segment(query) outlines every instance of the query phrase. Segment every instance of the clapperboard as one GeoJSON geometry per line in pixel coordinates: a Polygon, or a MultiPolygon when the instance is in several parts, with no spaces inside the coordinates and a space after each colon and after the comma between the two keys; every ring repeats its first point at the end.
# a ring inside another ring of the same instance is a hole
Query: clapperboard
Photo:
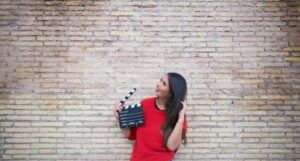
{"type": "MultiPolygon", "coordinates": [[[[144,125],[144,118],[143,109],[141,104],[134,104],[130,105],[124,106],[119,114],[119,120],[120,128],[136,127],[144,125]]],[[[130,91],[128,95],[121,101],[120,101],[122,104],[122,107],[128,99],[136,92],[136,91],[135,87],[132,91],[130,91]]]]}
{"type": "Polygon", "coordinates": [[[144,124],[144,117],[142,108],[141,104],[135,104],[131,105],[128,105],[124,107],[123,107],[122,111],[119,115],[120,126],[121,128],[134,127],[140,126],[144,124]]]}

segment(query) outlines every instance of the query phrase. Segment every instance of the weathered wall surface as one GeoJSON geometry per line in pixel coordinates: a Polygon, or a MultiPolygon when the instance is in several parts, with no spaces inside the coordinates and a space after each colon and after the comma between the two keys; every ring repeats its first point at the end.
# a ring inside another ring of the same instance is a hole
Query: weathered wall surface
{"type": "Polygon", "coordinates": [[[73,1],[39,0],[1,0],[0,6],[0,155],[2,160],[128,160],[132,149],[132,143],[122,137],[119,129],[115,126],[112,108],[115,103],[126,95],[134,86],[139,90],[129,103],[135,103],[144,98],[153,96],[156,83],[164,73],[175,71],[185,76],[188,83],[188,144],[181,147],[176,156],[176,161],[212,161],[223,160],[238,161],[277,160],[294,161],[300,159],[300,84],[299,1],[261,0],[232,0],[140,1],[114,0],[110,1],[84,0],[73,1]]]}

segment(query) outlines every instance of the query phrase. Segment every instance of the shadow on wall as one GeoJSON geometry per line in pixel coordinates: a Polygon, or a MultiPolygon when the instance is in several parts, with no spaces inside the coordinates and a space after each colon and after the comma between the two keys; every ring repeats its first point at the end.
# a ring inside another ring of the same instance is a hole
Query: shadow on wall
{"type": "Polygon", "coordinates": [[[271,43],[271,47],[262,44],[264,51],[260,55],[263,62],[259,62],[262,67],[261,69],[238,71],[233,72],[236,78],[243,77],[247,78],[252,71],[256,74],[250,76],[258,79],[258,86],[244,89],[241,94],[245,96],[250,95],[265,95],[263,94],[271,95],[286,95],[286,97],[282,97],[282,99],[290,99],[300,93],[300,89],[296,79],[299,73],[300,51],[300,31],[299,29],[300,25],[299,21],[300,9],[300,1],[287,1],[281,0],[278,2],[260,2],[256,3],[256,7],[259,7],[263,12],[260,14],[272,14],[277,11],[271,19],[263,19],[264,26],[264,30],[268,32],[270,25],[272,28],[271,32],[275,35],[264,35],[264,43],[271,43]],[[280,18],[280,22],[276,23],[276,18],[280,18]]]}
{"type": "MultiPolygon", "coordinates": [[[[292,78],[297,78],[297,74],[299,74],[300,51],[300,31],[299,29],[300,25],[299,21],[300,9],[300,1],[297,0],[293,1],[289,1],[281,0],[277,3],[273,2],[274,4],[278,4],[277,6],[285,15],[281,16],[281,21],[285,23],[285,25],[281,27],[281,32],[287,33],[286,34],[286,36],[283,41],[287,41],[286,42],[288,46],[284,47],[282,50],[285,54],[285,52],[289,53],[284,57],[284,61],[289,62],[289,65],[283,68],[280,74],[272,80],[278,81],[276,86],[276,82],[273,83],[273,89],[280,88],[282,88],[281,89],[279,94],[292,95],[299,94],[300,90],[299,85],[297,88],[296,86],[296,79],[292,78]],[[282,80],[280,77],[281,74],[286,78],[288,77],[283,75],[289,75],[287,76],[291,79],[287,80],[282,80]],[[283,83],[280,82],[285,82],[283,83]]],[[[272,4],[272,2],[269,3],[272,4]]]]}
{"type": "Polygon", "coordinates": [[[291,1],[286,2],[283,0],[281,0],[279,1],[286,4],[282,9],[285,11],[286,15],[282,17],[282,21],[285,22],[286,22],[286,26],[283,27],[282,30],[283,31],[287,33],[287,38],[288,46],[282,50],[285,52],[289,52],[289,57],[284,59],[289,62],[300,62],[300,57],[299,59],[300,51],[300,31],[299,29],[300,25],[299,21],[300,9],[300,1],[295,1],[289,2],[291,1]]]}

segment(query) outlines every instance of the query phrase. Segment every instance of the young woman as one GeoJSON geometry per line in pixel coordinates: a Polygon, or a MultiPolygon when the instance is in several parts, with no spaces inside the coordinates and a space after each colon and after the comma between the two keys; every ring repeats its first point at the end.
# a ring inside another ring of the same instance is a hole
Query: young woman
{"type": "MultiPolygon", "coordinates": [[[[122,129],[122,133],[130,140],[136,140],[134,146],[133,152],[131,157],[131,161],[171,161],[182,142],[186,143],[187,122],[186,121],[185,115],[187,107],[184,101],[187,93],[186,79],[177,73],[166,73],[157,84],[155,92],[155,97],[143,99],[141,102],[143,108],[145,123],[144,125],[139,127],[122,129]]],[[[122,110],[121,103],[118,103],[113,110],[118,123],[118,111],[122,110]]]]}

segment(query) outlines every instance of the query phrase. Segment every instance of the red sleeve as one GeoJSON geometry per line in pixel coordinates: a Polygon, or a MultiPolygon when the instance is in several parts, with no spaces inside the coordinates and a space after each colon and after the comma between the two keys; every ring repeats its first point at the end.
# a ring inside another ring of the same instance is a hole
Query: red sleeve
{"type": "Polygon", "coordinates": [[[187,131],[187,123],[186,116],[184,118],[183,127],[183,131],[186,135],[187,131]]]}
{"type": "Polygon", "coordinates": [[[130,140],[135,140],[136,138],[136,127],[131,127],[130,130],[130,134],[128,138],[130,140]]]}

